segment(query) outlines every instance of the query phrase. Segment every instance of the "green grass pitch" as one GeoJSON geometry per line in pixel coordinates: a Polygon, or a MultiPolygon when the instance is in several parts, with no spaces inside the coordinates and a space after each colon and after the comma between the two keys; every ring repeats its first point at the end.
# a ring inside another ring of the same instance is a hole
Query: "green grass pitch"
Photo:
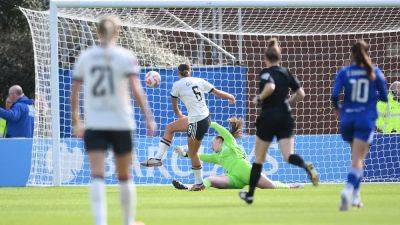
{"type": "MultiPolygon", "coordinates": [[[[223,190],[211,189],[201,192],[178,191],[168,186],[141,186],[137,187],[138,201],[137,218],[147,225],[226,225],[266,224],[281,225],[390,225],[400,224],[400,184],[363,184],[362,189],[362,195],[365,206],[363,209],[352,209],[348,212],[338,212],[339,195],[342,185],[322,185],[316,189],[307,185],[304,189],[288,190],[257,190],[253,205],[247,205],[238,198],[238,190],[223,190]]],[[[0,225],[93,225],[88,198],[88,189],[84,187],[64,187],[30,188],[0,188],[0,225]]],[[[109,186],[107,190],[109,225],[121,225],[118,186],[109,186]]]]}

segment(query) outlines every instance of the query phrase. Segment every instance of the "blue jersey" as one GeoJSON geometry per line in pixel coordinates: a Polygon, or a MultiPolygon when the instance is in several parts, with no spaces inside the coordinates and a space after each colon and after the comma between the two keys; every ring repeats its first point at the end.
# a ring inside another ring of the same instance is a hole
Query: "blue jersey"
{"type": "Polygon", "coordinates": [[[376,77],[374,81],[370,80],[364,67],[362,67],[354,64],[349,66],[345,67],[338,71],[332,93],[332,101],[335,108],[340,108],[341,118],[349,116],[355,116],[362,115],[372,119],[376,119],[378,115],[376,107],[377,101],[380,100],[386,102],[388,101],[387,97],[388,93],[384,76],[380,69],[374,66],[376,77]],[[344,87],[344,98],[341,107],[339,107],[338,100],[339,102],[339,95],[344,87]]]}

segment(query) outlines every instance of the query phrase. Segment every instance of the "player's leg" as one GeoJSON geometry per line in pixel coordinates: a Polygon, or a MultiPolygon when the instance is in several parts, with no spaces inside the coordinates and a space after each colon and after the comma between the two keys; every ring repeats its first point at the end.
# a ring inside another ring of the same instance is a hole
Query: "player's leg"
{"type": "Polygon", "coordinates": [[[188,139],[188,146],[189,150],[188,152],[188,156],[191,160],[192,167],[192,171],[194,175],[195,179],[195,183],[194,184],[190,190],[196,191],[201,190],[205,188],[203,184],[202,173],[202,165],[199,157],[198,154],[199,149],[201,145],[201,142],[194,138],[190,137],[188,139]]]}
{"type": "Polygon", "coordinates": [[[200,159],[198,155],[198,152],[201,145],[201,141],[207,132],[210,124],[209,118],[208,117],[200,121],[194,123],[190,123],[188,126],[188,155],[191,160],[192,164],[192,171],[194,175],[195,179],[195,183],[190,190],[197,191],[205,189],[203,182],[202,175],[202,167],[200,159]]]}
{"type": "Polygon", "coordinates": [[[161,166],[162,164],[162,160],[166,152],[170,146],[173,140],[174,133],[177,132],[187,132],[188,122],[188,121],[187,117],[183,117],[168,124],[165,129],[164,134],[159,143],[159,147],[155,156],[150,158],[145,161],[140,163],[142,166],[151,167],[161,166]]]}
{"type": "MultiPolygon", "coordinates": [[[[249,187],[248,192],[242,190],[239,194],[240,198],[241,198],[249,204],[253,203],[253,198],[255,190],[256,187],[259,181],[261,174],[264,161],[265,163],[265,159],[267,152],[267,151],[271,143],[271,141],[265,141],[256,135],[255,148],[255,160],[252,165],[251,173],[250,174],[249,187]]],[[[272,136],[271,138],[267,138],[272,140],[272,136]]]]}
{"type": "Polygon", "coordinates": [[[136,189],[131,177],[132,161],[132,150],[133,146],[132,141],[132,131],[115,131],[111,133],[111,138],[115,155],[116,173],[117,171],[118,176],[120,192],[120,201],[123,220],[123,224],[126,225],[139,224],[141,222],[135,223],[136,199],[136,189]]]}
{"type": "Polygon", "coordinates": [[[260,178],[264,161],[265,163],[266,154],[275,134],[276,121],[267,120],[267,119],[260,116],[257,119],[256,124],[256,128],[255,153],[255,161],[253,162],[250,174],[249,187],[248,192],[242,190],[239,194],[240,198],[247,202],[245,203],[251,204],[253,201],[254,192],[260,178]]]}
{"type": "Polygon", "coordinates": [[[204,186],[207,188],[212,187],[220,189],[225,189],[230,187],[231,182],[229,177],[223,174],[222,175],[214,176],[210,176],[204,179],[204,186]]]}
{"type": "MultiPolygon", "coordinates": [[[[216,176],[212,176],[208,177],[203,180],[204,187],[207,188],[213,187],[215,188],[224,189],[229,188],[231,183],[229,177],[228,177],[224,175],[220,175],[216,176]]],[[[173,179],[172,184],[176,189],[181,190],[187,190],[192,188],[192,185],[186,185],[181,182],[173,179]]]]}
{"type": "MultiPolygon", "coordinates": [[[[352,205],[359,208],[363,206],[361,201],[360,190],[360,186],[363,176],[363,167],[365,158],[369,151],[369,147],[370,143],[363,138],[360,139],[357,137],[353,139],[351,146],[352,149],[351,164],[347,178],[347,183],[341,194],[341,202],[340,211],[347,211],[351,202],[352,205]]],[[[371,137],[373,133],[371,130],[371,137]]]]}
{"type": "Polygon", "coordinates": [[[122,155],[115,155],[116,165],[116,170],[118,174],[119,185],[120,191],[120,200],[123,217],[123,225],[132,225],[135,217],[134,213],[136,204],[136,193],[135,186],[131,179],[130,175],[130,171],[131,167],[132,157],[131,153],[127,153],[122,155]]]}
{"type": "Polygon", "coordinates": [[[299,155],[294,153],[294,138],[292,135],[292,137],[280,139],[279,142],[279,147],[282,153],[284,160],[289,163],[304,169],[307,173],[311,181],[314,186],[317,186],[319,182],[319,176],[311,162],[305,162],[303,158],[299,155]]]}
{"type": "Polygon", "coordinates": [[[107,225],[106,202],[105,188],[104,177],[104,170],[105,150],[107,147],[107,143],[105,138],[103,132],[99,131],[87,130],[86,129],[84,137],[85,148],[88,153],[89,163],[91,174],[91,182],[89,188],[91,204],[95,222],[96,225],[107,225]]]}
{"type": "Polygon", "coordinates": [[[319,177],[312,163],[308,162],[305,162],[303,158],[299,155],[294,153],[294,137],[293,133],[294,127],[294,119],[290,116],[284,116],[281,121],[281,126],[277,130],[277,137],[280,149],[282,153],[284,160],[289,163],[296,166],[303,168],[307,173],[310,179],[314,186],[317,186],[319,182],[319,177]]]}
{"type": "MultiPolygon", "coordinates": [[[[263,189],[274,189],[280,187],[282,186],[279,184],[284,184],[282,183],[278,183],[271,180],[263,174],[261,174],[260,178],[257,184],[257,187],[263,189]]],[[[283,186],[282,187],[283,189],[283,186]]]]}
{"type": "Polygon", "coordinates": [[[105,184],[104,181],[104,162],[105,154],[104,150],[98,149],[91,149],[88,154],[91,173],[91,183],[89,187],[90,189],[90,195],[92,210],[95,220],[96,225],[107,225],[106,206],[105,184]]]}

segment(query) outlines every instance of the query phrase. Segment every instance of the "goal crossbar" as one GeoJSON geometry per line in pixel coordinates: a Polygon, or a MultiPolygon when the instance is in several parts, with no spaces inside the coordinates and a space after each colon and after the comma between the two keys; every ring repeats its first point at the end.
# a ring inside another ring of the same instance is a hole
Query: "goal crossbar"
{"type": "Polygon", "coordinates": [[[400,1],[396,0],[317,0],[278,0],[280,1],[272,0],[251,0],[247,1],[239,0],[209,0],[205,1],[191,0],[157,0],[153,1],[131,0],[120,0],[116,1],[112,0],[87,0],[83,1],[79,0],[51,0],[57,7],[70,8],[122,8],[126,7],[139,8],[170,8],[174,7],[185,8],[190,8],[194,7],[199,8],[216,8],[221,7],[240,8],[251,7],[255,8],[260,7],[264,8],[267,7],[283,7],[287,8],[296,7],[400,7],[400,1]]]}

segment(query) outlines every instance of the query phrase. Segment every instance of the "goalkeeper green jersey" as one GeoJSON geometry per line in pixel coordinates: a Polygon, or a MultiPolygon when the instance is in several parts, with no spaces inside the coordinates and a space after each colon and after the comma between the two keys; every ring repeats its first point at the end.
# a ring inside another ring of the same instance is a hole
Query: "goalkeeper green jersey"
{"type": "Polygon", "coordinates": [[[396,101],[392,93],[388,93],[388,103],[383,102],[379,101],[377,104],[377,108],[379,113],[379,117],[377,121],[377,127],[384,133],[391,133],[393,132],[400,133],[400,102],[396,101]]]}
{"type": "Polygon", "coordinates": [[[223,137],[224,141],[221,148],[221,151],[217,153],[207,154],[200,154],[199,156],[202,161],[220,165],[225,169],[226,174],[247,179],[250,177],[251,165],[246,158],[246,154],[243,150],[237,143],[235,139],[231,133],[227,129],[215,122],[211,122],[210,127],[216,130],[221,137],[223,137]]]}

